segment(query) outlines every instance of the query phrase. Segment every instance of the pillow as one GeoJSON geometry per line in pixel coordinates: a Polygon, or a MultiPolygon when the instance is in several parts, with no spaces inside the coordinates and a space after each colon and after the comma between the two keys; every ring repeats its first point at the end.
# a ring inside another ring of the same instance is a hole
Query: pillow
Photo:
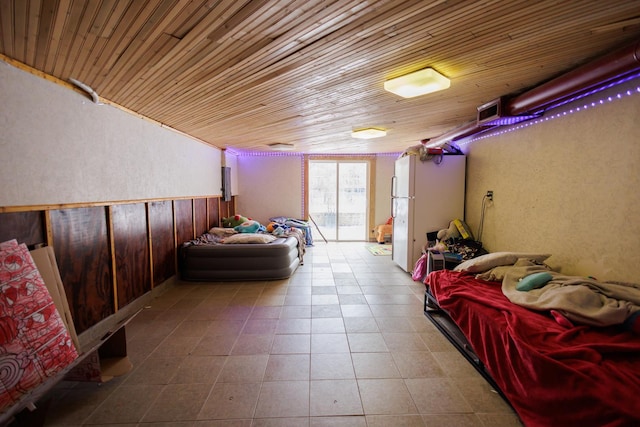
{"type": "Polygon", "coordinates": [[[270,243],[277,239],[277,237],[269,234],[245,233],[239,233],[230,236],[224,239],[223,243],[228,244],[253,243],[270,243]]]}
{"type": "Polygon", "coordinates": [[[526,276],[519,281],[516,285],[516,290],[521,291],[528,291],[542,287],[548,282],[552,279],[552,275],[547,272],[538,272],[526,276]]]}
{"type": "Polygon", "coordinates": [[[213,227],[207,232],[215,236],[226,236],[238,233],[233,228],[217,227],[213,227]]]}
{"type": "Polygon", "coordinates": [[[454,268],[454,271],[462,271],[472,273],[481,273],[489,270],[497,266],[510,265],[514,264],[519,258],[523,258],[538,262],[542,262],[551,256],[550,254],[539,254],[510,252],[496,252],[484,255],[465,261],[454,268]]]}
{"type": "Polygon", "coordinates": [[[489,281],[503,281],[505,274],[514,266],[510,265],[502,266],[495,267],[482,273],[476,275],[475,277],[482,280],[489,281]]]}

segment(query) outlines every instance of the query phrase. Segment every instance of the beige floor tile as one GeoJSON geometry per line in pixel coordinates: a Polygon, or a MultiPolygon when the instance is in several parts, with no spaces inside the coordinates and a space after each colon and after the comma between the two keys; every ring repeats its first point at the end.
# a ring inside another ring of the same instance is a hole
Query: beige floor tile
{"type": "Polygon", "coordinates": [[[310,334],[275,334],[274,340],[271,351],[272,354],[292,354],[296,353],[301,354],[308,354],[311,350],[310,334]]]}
{"type": "Polygon", "coordinates": [[[310,427],[367,427],[367,422],[365,416],[346,416],[342,417],[338,416],[332,417],[312,417],[310,420],[310,427]]]}
{"type": "Polygon", "coordinates": [[[343,318],[354,317],[373,317],[373,314],[370,309],[368,305],[354,304],[355,305],[349,304],[345,304],[340,306],[343,318]]]}
{"type": "Polygon", "coordinates": [[[353,279],[353,284],[344,284],[340,285],[336,283],[336,288],[338,296],[339,295],[361,295],[362,293],[362,289],[357,285],[357,281],[353,279]]]}
{"type": "Polygon", "coordinates": [[[275,382],[263,382],[255,413],[255,418],[272,418],[295,417],[309,416],[309,381],[277,381],[275,382]]]}
{"type": "Polygon", "coordinates": [[[339,300],[337,295],[312,295],[311,298],[312,305],[328,305],[335,304],[335,305],[339,304],[339,300]]]}
{"type": "Polygon", "coordinates": [[[422,339],[428,347],[430,351],[434,352],[457,352],[457,351],[453,344],[443,335],[439,331],[435,330],[425,331],[419,332],[422,339]]]}
{"type": "Polygon", "coordinates": [[[426,351],[424,352],[393,352],[392,355],[396,365],[398,368],[403,378],[421,378],[444,377],[445,374],[440,365],[433,356],[431,352],[426,351]]]}
{"type": "Polygon", "coordinates": [[[336,289],[336,287],[332,285],[328,286],[313,286],[312,289],[312,295],[335,295],[337,294],[336,289]]]}
{"type": "Polygon", "coordinates": [[[311,354],[311,366],[310,377],[312,380],[327,379],[354,379],[355,377],[351,356],[349,353],[339,353],[317,354],[311,354]]]}
{"type": "Polygon", "coordinates": [[[244,326],[245,321],[241,320],[215,320],[210,322],[209,326],[205,335],[208,336],[233,335],[239,335],[242,330],[244,326]]]}
{"type": "Polygon", "coordinates": [[[226,361],[219,376],[218,382],[229,383],[236,383],[247,382],[258,383],[262,381],[268,360],[269,355],[240,355],[236,356],[229,356],[226,361]]]}
{"type": "Polygon", "coordinates": [[[483,413],[508,413],[512,412],[510,407],[498,393],[498,392],[489,385],[480,375],[469,378],[451,378],[450,380],[458,389],[465,399],[471,406],[474,412],[483,413]]]}
{"type": "Polygon", "coordinates": [[[418,412],[413,400],[402,379],[358,379],[358,385],[364,410],[366,414],[417,414],[418,412]]]}
{"type": "Polygon", "coordinates": [[[338,353],[349,352],[349,347],[346,334],[323,334],[317,333],[311,335],[311,353],[338,353]]]}
{"type": "Polygon", "coordinates": [[[121,385],[116,392],[112,393],[99,405],[86,422],[89,424],[111,424],[134,423],[139,422],[163,389],[164,385],[135,385],[129,386],[121,385]]]}
{"type": "Polygon", "coordinates": [[[294,295],[286,294],[284,304],[286,306],[298,306],[311,305],[312,295],[294,295]]]}
{"type": "Polygon", "coordinates": [[[292,418],[270,418],[254,419],[250,427],[309,427],[309,417],[296,417],[292,418]]]}
{"type": "Polygon", "coordinates": [[[204,383],[213,384],[218,377],[226,360],[226,356],[193,356],[187,357],[182,360],[170,382],[174,384],[193,384],[204,383]]]}
{"type": "Polygon", "coordinates": [[[329,305],[312,305],[312,318],[335,318],[342,317],[341,307],[337,304],[331,304],[329,305]]]}
{"type": "Polygon", "coordinates": [[[313,287],[309,286],[289,286],[286,291],[286,295],[311,295],[313,290],[313,287]]]}
{"type": "Polygon", "coordinates": [[[403,317],[382,317],[376,316],[376,320],[381,332],[415,332],[414,328],[407,318],[403,317]]]}
{"type": "Polygon", "coordinates": [[[311,330],[312,334],[321,334],[340,333],[344,333],[345,331],[344,323],[342,318],[338,317],[339,318],[312,318],[311,325],[311,330]]]}
{"type": "Polygon", "coordinates": [[[272,354],[269,357],[264,377],[264,381],[280,381],[284,380],[299,381],[309,380],[310,376],[310,354],[272,354]]]}
{"type": "Polygon", "coordinates": [[[315,381],[311,381],[310,390],[310,416],[316,416],[353,415],[363,415],[363,411],[357,384],[355,380],[319,380],[315,381]]]}
{"type": "Polygon", "coordinates": [[[231,351],[231,355],[246,355],[269,354],[273,342],[274,336],[273,334],[266,334],[262,335],[258,334],[242,334],[237,339],[231,351]]]}
{"type": "Polygon", "coordinates": [[[373,378],[401,378],[401,375],[390,353],[352,353],[353,364],[356,376],[358,379],[373,378]]]}
{"type": "Polygon", "coordinates": [[[250,321],[256,319],[278,319],[282,310],[282,303],[278,304],[280,305],[275,306],[263,305],[254,307],[254,308],[249,317],[250,321]]]}
{"type": "Polygon", "coordinates": [[[204,336],[190,354],[198,356],[228,355],[232,352],[231,351],[238,337],[239,336],[235,335],[216,335],[218,336],[210,335],[204,336]]]}
{"type": "Polygon", "coordinates": [[[349,333],[371,333],[380,331],[378,327],[377,323],[373,317],[344,317],[345,330],[349,333]]]}
{"type": "Polygon", "coordinates": [[[175,337],[202,337],[207,331],[209,327],[210,322],[206,320],[185,320],[175,329],[169,337],[173,339],[175,337]]]}
{"type": "Polygon", "coordinates": [[[249,316],[253,308],[253,302],[244,304],[239,301],[234,301],[232,300],[229,306],[225,307],[219,315],[217,319],[224,320],[246,320],[249,316]]]}
{"type": "Polygon", "coordinates": [[[435,358],[445,374],[453,378],[480,378],[480,375],[474,367],[454,348],[450,351],[440,352],[432,352],[433,357],[435,358]]]}
{"type": "Polygon", "coordinates": [[[423,378],[421,379],[406,379],[404,380],[411,395],[418,409],[421,414],[452,413],[472,413],[473,411],[470,405],[464,398],[455,385],[445,378],[423,378]]]}
{"type": "Polygon", "coordinates": [[[242,334],[274,334],[277,324],[277,317],[272,319],[250,319],[246,322],[242,331],[242,334]]]}
{"type": "Polygon", "coordinates": [[[161,393],[143,417],[142,422],[171,422],[183,420],[194,420],[198,414],[207,397],[212,386],[211,384],[172,384],[164,387],[161,393]]]}
{"type": "Polygon", "coordinates": [[[383,334],[385,342],[390,351],[426,351],[427,347],[418,333],[404,333],[388,332],[383,334]]]}
{"type": "Polygon", "coordinates": [[[351,352],[355,353],[368,352],[366,353],[377,352],[385,352],[389,351],[387,346],[381,333],[349,333],[347,335],[351,352]]]}
{"type": "Polygon", "coordinates": [[[129,385],[160,384],[168,384],[176,374],[180,365],[186,357],[149,357],[139,364],[134,366],[132,370],[123,379],[123,383],[129,385]]]}
{"type": "Polygon", "coordinates": [[[438,414],[428,415],[422,415],[427,427],[453,427],[451,426],[460,427],[497,427],[500,425],[491,423],[487,424],[483,424],[476,414],[438,414]]]}
{"type": "Polygon", "coordinates": [[[208,398],[202,407],[197,417],[198,420],[219,420],[252,418],[254,413],[260,391],[261,383],[217,383],[213,388],[208,398]]]}
{"type": "MultiPolygon", "coordinates": [[[[418,415],[366,415],[367,427],[431,427],[431,424],[426,424],[422,416],[418,415]]],[[[446,426],[447,427],[464,427],[457,424],[453,423],[446,426]]]]}
{"type": "Polygon", "coordinates": [[[310,334],[311,330],[311,319],[279,319],[276,329],[276,334],[310,334]]]}
{"type": "Polygon", "coordinates": [[[192,352],[194,348],[198,345],[202,337],[192,336],[183,337],[171,336],[157,346],[151,355],[153,357],[169,357],[186,356],[192,352]]]}
{"type": "Polygon", "coordinates": [[[282,319],[289,318],[311,318],[311,305],[306,305],[304,306],[284,306],[282,310],[280,318],[282,319]]]}
{"type": "Polygon", "coordinates": [[[476,417],[481,421],[483,427],[522,427],[523,425],[519,418],[513,413],[509,414],[499,413],[475,413],[476,417]]]}
{"type": "Polygon", "coordinates": [[[342,294],[338,295],[339,303],[342,305],[366,305],[367,301],[363,294],[356,293],[354,294],[342,294]]]}

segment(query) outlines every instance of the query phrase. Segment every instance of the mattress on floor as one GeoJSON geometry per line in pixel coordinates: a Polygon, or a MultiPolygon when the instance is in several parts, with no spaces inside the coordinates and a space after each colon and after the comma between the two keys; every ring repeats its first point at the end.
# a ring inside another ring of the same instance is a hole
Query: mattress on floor
{"type": "Polygon", "coordinates": [[[191,281],[231,281],[284,279],[290,277],[300,264],[298,245],[298,239],[291,237],[279,238],[270,243],[199,245],[188,246],[181,248],[180,265],[181,279],[191,281]]]}

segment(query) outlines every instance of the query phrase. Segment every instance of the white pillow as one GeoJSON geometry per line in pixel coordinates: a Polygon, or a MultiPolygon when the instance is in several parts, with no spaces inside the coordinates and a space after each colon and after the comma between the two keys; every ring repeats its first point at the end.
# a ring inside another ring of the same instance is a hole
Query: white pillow
{"type": "Polygon", "coordinates": [[[238,233],[225,238],[223,242],[225,244],[255,243],[270,243],[277,239],[277,237],[273,235],[269,234],[255,233],[238,233]]]}
{"type": "Polygon", "coordinates": [[[232,228],[216,227],[212,227],[208,232],[210,234],[217,236],[222,236],[232,235],[238,233],[232,228]]]}
{"type": "Polygon", "coordinates": [[[512,252],[496,252],[480,256],[463,262],[455,267],[453,271],[461,271],[473,273],[481,273],[498,266],[511,265],[515,263],[519,258],[523,258],[538,262],[543,262],[552,255],[548,254],[539,254],[512,252]]]}

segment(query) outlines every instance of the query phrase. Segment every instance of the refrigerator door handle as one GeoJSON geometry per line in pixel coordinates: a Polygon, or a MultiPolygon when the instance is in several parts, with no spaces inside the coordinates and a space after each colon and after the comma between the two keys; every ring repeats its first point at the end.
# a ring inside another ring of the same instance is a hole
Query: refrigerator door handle
{"type": "Polygon", "coordinates": [[[391,197],[392,199],[396,197],[396,192],[397,176],[393,175],[391,179],[391,197]]]}
{"type": "Polygon", "coordinates": [[[395,194],[396,192],[397,176],[393,175],[391,179],[391,216],[394,220],[396,217],[396,204],[395,202],[397,197],[395,194]]]}

